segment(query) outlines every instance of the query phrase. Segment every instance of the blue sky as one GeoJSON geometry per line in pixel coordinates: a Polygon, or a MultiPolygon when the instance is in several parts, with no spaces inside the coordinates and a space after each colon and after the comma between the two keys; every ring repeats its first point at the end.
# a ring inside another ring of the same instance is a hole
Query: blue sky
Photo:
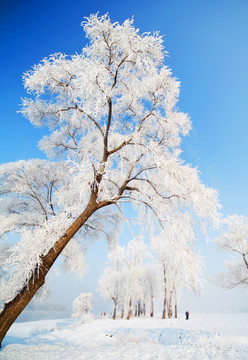
{"type": "MultiPolygon", "coordinates": [[[[22,83],[22,74],[43,58],[55,52],[70,54],[80,51],[85,43],[83,31],[80,25],[84,17],[96,12],[103,14],[108,11],[112,20],[121,22],[134,15],[135,25],[141,32],[150,31],[159,31],[164,37],[166,50],[170,53],[165,62],[172,68],[174,76],[181,80],[180,110],[190,114],[193,125],[191,135],[183,141],[183,158],[199,168],[203,182],[219,191],[224,215],[237,213],[248,216],[248,165],[247,155],[248,145],[247,137],[248,129],[248,4],[248,0],[129,0],[125,1],[42,0],[2,0],[0,6],[1,81],[0,92],[0,162],[6,162],[45,156],[37,147],[37,143],[44,133],[44,129],[36,129],[17,112],[21,97],[26,96],[22,83]]],[[[201,252],[210,258],[207,266],[210,274],[218,261],[215,250],[201,241],[201,252]]],[[[243,294],[239,293],[238,297],[234,295],[237,306],[239,298],[242,303],[243,294]]],[[[94,255],[90,255],[90,261],[94,262],[94,255]]]]}

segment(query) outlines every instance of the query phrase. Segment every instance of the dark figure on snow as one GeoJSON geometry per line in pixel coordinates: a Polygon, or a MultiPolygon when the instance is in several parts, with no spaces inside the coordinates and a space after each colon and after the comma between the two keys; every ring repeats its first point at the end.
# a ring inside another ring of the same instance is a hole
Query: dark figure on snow
{"type": "Polygon", "coordinates": [[[187,311],[185,312],[186,320],[190,319],[189,318],[189,312],[187,311]]]}

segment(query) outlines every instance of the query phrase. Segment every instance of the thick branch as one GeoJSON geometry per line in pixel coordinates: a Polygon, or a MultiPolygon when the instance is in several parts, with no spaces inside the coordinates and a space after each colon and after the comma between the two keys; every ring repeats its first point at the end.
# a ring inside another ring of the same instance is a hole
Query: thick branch
{"type": "Polygon", "coordinates": [[[46,220],[48,220],[48,217],[47,212],[45,208],[39,198],[39,197],[33,189],[31,185],[27,179],[26,176],[24,179],[26,183],[30,189],[32,193],[28,195],[35,199],[36,199],[42,210],[45,216],[46,220]]]}
{"type": "Polygon", "coordinates": [[[248,263],[246,259],[246,254],[242,254],[242,257],[247,269],[248,269],[248,263]]]}
{"type": "Polygon", "coordinates": [[[121,187],[120,187],[118,192],[118,196],[122,195],[124,191],[125,190],[131,176],[133,170],[135,166],[140,160],[143,156],[145,154],[141,154],[131,166],[127,175],[126,179],[123,183],[121,187]]]}
{"type": "Polygon", "coordinates": [[[108,148],[108,141],[109,131],[111,123],[112,117],[112,102],[111,98],[108,98],[108,105],[109,109],[108,114],[108,119],[106,129],[104,136],[104,148],[103,161],[106,162],[109,155],[108,148]]]}
{"type": "Polygon", "coordinates": [[[156,188],[155,184],[154,184],[149,180],[148,179],[133,177],[135,178],[130,179],[129,182],[135,180],[140,181],[144,181],[148,183],[150,185],[157,195],[166,200],[169,200],[173,198],[174,197],[180,198],[180,196],[176,194],[171,195],[169,196],[165,196],[160,193],[159,192],[156,188]]]}
{"type": "Polygon", "coordinates": [[[91,120],[98,129],[103,137],[104,137],[104,133],[101,127],[97,122],[92,116],[88,114],[80,107],[72,100],[77,110],[82,113],[91,120]]]}
{"type": "MultiPolygon", "coordinates": [[[[131,143],[131,142],[134,138],[135,137],[135,133],[132,133],[134,134],[130,136],[130,138],[122,142],[120,145],[113,149],[108,152],[109,155],[111,155],[117,152],[125,146],[131,143]]],[[[153,115],[152,112],[154,109],[156,104],[154,103],[152,108],[149,112],[144,118],[140,120],[139,125],[136,131],[136,133],[139,133],[141,131],[143,123],[144,123],[147,118],[151,115],[153,115]]],[[[129,111],[130,110],[135,114],[133,115],[137,116],[131,107],[129,107],[129,111]]],[[[140,145],[142,145],[141,143],[140,145]]]]}

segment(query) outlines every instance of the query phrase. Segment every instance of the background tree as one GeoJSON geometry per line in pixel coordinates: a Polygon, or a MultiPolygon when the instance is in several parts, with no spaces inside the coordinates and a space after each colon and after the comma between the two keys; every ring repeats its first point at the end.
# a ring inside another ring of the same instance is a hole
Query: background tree
{"type": "MultiPolygon", "coordinates": [[[[186,164],[179,158],[181,137],[188,134],[191,124],[188,116],[178,111],[176,106],[179,94],[179,82],[173,78],[170,70],[164,63],[163,39],[157,33],[140,35],[133,25],[133,20],[126,20],[123,24],[111,23],[109,16],[90,15],[82,24],[89,43],[81,52],[70,57],[62,54],[56,54],[44,59],[30,71],[24,74],[24,85],[30,97],[23,100],[22,113],[35,126],[48,128],[48,133],[38,144],[50,159],[39,167],[36,161],[22,162],[22,175],[26,178],[24,187],[16,188],[17,182],[13,181],[17,164],[6,164],[1,167],[1,204],[3,216],[1,220],[1,233],[11,232],[20,233],[20,241],[9,253],[14,260],[14,266],[8,269],[9,288],[2,283],[4,308],[0,315],[0,343],[11,325],[45,281],[46,274],[70,240],[80,231],[86,234],[108,233],[108,221],[114,205],[119,209],[122,203],[130,202],[138,208],[140,217],[150,222],[154,216],[160,224],[176,210],[190,208],[195,215],[215,222],[218,217],[217,193],[200,182],[197,170],[186,164]],[[31,265],[29,259],[21,254],[28,253],[30,242],[34,243],[31,265]],[[60,172],[55,188],[50,178],[53,171],[60,172]],[[49,177],[46,184],[38,182],[42,179],[50,166],[49,177]],[[27,190],[35,173],[37,188],[32,185],[27,197],[27,190]],[[51,202],[49,188],[52,188],[52,198],[55,202],[51,202]],[[32,164],[34,171],[27,171],[32,164]],[[11,204],[7,208],[5,202],[11,204]]],[[[7,258],[3,265],[8,267],[11,261],[7,258]]]]}
{"type": "Polygon", "coordinates": [[[127,319],[129,320],[132,314],[132,312],[135,302],[140,302],[138,301],[144,300],[144,293],[142,283],[144,272],[143,262],[146,257],[150,255],[147,248],[143,242],[137,239],[134,239],[128,243],[125,256],[125,261],[123,267],[123,273],[125,284],[126,292],[126,296],[128,304],[128,310],[127,319]]]}
{"type": "Polygon", "coordinates": [[[157,236],[153,238],[153,246],[155,250],[158,260],[160,267],[160,281],[162,294],[163,302],[162,319],[166,319],[166,310],[168,294],[168,269],[171,257],[170,250],[171,252],[170,246],[170,242],[165,239],[162,237],[157,236]]]}
{"type": "Polygon", "coordinates": [[[119,246],[114,246],[116,247],[112,248],[108,255],[108,261],[106,266],[103,272],[98,281],[98,290],[102,296],[109,300],[113,300],[113,319],[116,319],[117,309],[118,302],[120,297],[122,280],[122,265],[125,257],[124,252],[124,248],[119,246]]]}
{"type": "Polygon", "coordinates": [[[186,213],[175,214],[175,217],[171,219],[171,222],[166,223],[163,230],[159,235],[154,236],[151,238],[152,248],[158,260],[160,267],[160,278],[161,290],[163,298],[163,303],[162,318],[166,319],[166,310],[169,318],[172,317],[172,312],[173,300],[175,307],[175,315],[177,312],[177,296],[180,286],[198,291],[200,283],[201,265],[201,259],[194,248],[195,233],[192,224],[190,215],[186,213]]]}
{"type": "Polygon", "coordinates": [[[242,287],[246,287],[248,284],[248,218],[244,216],[235,215],[229,216],[223,220],[223,227],[222,232],[216,241],[220,248],[229,252],[232,256],[232,260],[226,263],[227,272],[219,275],[217,279],[218,284],[227,288],[242,287]]]}
{"type": "Polygon", "coordinates": [[[152,312],[153,316],[155,314],[154,307],[154,298],[158,296],[159,294],[158,270],[158,264],[154,262],[155,263],[149,263],[144,265],[144,275],[143,280],[144,296],[146,300],[149,299],[150,305],[150,315],[152,312]]]}
{"type": "Polygon", "coordinates": [[[81,293],[79,296],[74,299],[72,306],[72,318],[77,318],[81,319],[81,320],[85,318],[85,316],[89,315],[89,313],[93,306],[93,294],[91,293],[81,293]]]}

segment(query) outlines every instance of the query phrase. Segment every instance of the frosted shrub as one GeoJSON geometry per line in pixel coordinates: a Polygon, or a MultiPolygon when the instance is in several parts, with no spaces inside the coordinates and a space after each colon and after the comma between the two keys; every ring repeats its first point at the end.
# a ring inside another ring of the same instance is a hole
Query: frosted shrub
{"type": "Polygon", "coordinates": [[[75,298],[72,304],[72,318],[80,319],[82,322],[86,322],[90,321],[93,317],[93,315],[89,313],[93,306],[93,294],[91,293],[82,293],[77,297],[75,298]]]}

